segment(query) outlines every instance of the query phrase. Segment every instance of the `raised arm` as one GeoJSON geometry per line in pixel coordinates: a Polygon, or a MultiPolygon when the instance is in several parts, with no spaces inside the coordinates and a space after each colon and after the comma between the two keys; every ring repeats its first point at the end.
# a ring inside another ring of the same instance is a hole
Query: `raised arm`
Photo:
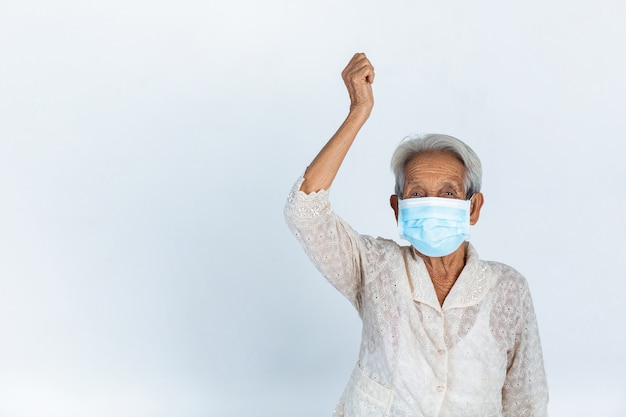
{"type": "Polygon", "coordinates": [[[308,194],[324,189],[329,189],[350,147],[359,131],[369,117],[374,103],[372,89],[372,84],[374,80],[374,69],[364,53],[356,53],[341,74],[349,94],[351,103],[349,114],[343,123],[306,169],[300,190],[308,194]]]}

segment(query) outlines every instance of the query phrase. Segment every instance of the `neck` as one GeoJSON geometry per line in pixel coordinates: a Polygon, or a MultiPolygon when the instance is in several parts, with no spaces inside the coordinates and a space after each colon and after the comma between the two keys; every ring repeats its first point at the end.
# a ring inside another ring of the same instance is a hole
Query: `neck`
{"type": "Polygon", "coordinates": [[[467,244],[465,241],[456,251],[449,255],[442,257],[435,257],[437,258],[428,257],[416,251],[417,254],[422,258],[424,262],[432,282],[440,304],[443,305],[445,299],[459,276],[465,265],[466,261],[466,256],[467,244]]]}

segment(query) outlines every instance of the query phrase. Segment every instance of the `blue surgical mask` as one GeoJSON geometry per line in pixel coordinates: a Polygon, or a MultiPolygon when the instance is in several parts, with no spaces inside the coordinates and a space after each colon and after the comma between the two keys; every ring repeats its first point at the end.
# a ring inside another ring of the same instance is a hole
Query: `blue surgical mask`
{"type": "Polygon", "coordinates": [[[398,230],[401,237],[409,241],[413,247],[423,254],[430,257],[440,257],[449,255],[459,248],[462,243],[469,238],[470,216],[470,210],[471,200],[463,200],[435,197],[424,197],[399,200],[398,230]]]}

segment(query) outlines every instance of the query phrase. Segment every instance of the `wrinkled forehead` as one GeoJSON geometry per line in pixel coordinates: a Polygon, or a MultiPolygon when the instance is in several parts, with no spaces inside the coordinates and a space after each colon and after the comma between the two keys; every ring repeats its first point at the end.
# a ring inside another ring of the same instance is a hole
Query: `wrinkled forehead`
{"type": "Polygon", "coordinates": [[[439,182],[464,184],[466,172],[463,162],[453,153],[441,151],[428,151],[430,152],[420,153],[409,160],[404,169],[405,181],[405,185],[421,182],[439,182]]]}

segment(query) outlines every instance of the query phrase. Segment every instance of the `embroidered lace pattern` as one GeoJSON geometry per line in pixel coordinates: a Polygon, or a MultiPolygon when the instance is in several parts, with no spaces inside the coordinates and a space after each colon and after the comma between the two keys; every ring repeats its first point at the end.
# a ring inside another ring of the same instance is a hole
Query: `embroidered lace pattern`
{"type": "Polygon", "coordinates": [[[527,282],[516,270],[500,263],[481,261],[472,245],[468,246],[467,264],[441,307],[424,264],[411,248],[401,246],[393,241],[359,234],[332,211],[327,191],[308,194],[298,191],[303,179],[299,179],[289,195],[285,209],[287,224],[317,268],[357,309],[363,324],[362,338],[358,362],[335,411],[334,417],[375,417],[382,416],[405,417],[497,417],[539,417],[547,415],[548,391],[537,324],[527,282]]]}

